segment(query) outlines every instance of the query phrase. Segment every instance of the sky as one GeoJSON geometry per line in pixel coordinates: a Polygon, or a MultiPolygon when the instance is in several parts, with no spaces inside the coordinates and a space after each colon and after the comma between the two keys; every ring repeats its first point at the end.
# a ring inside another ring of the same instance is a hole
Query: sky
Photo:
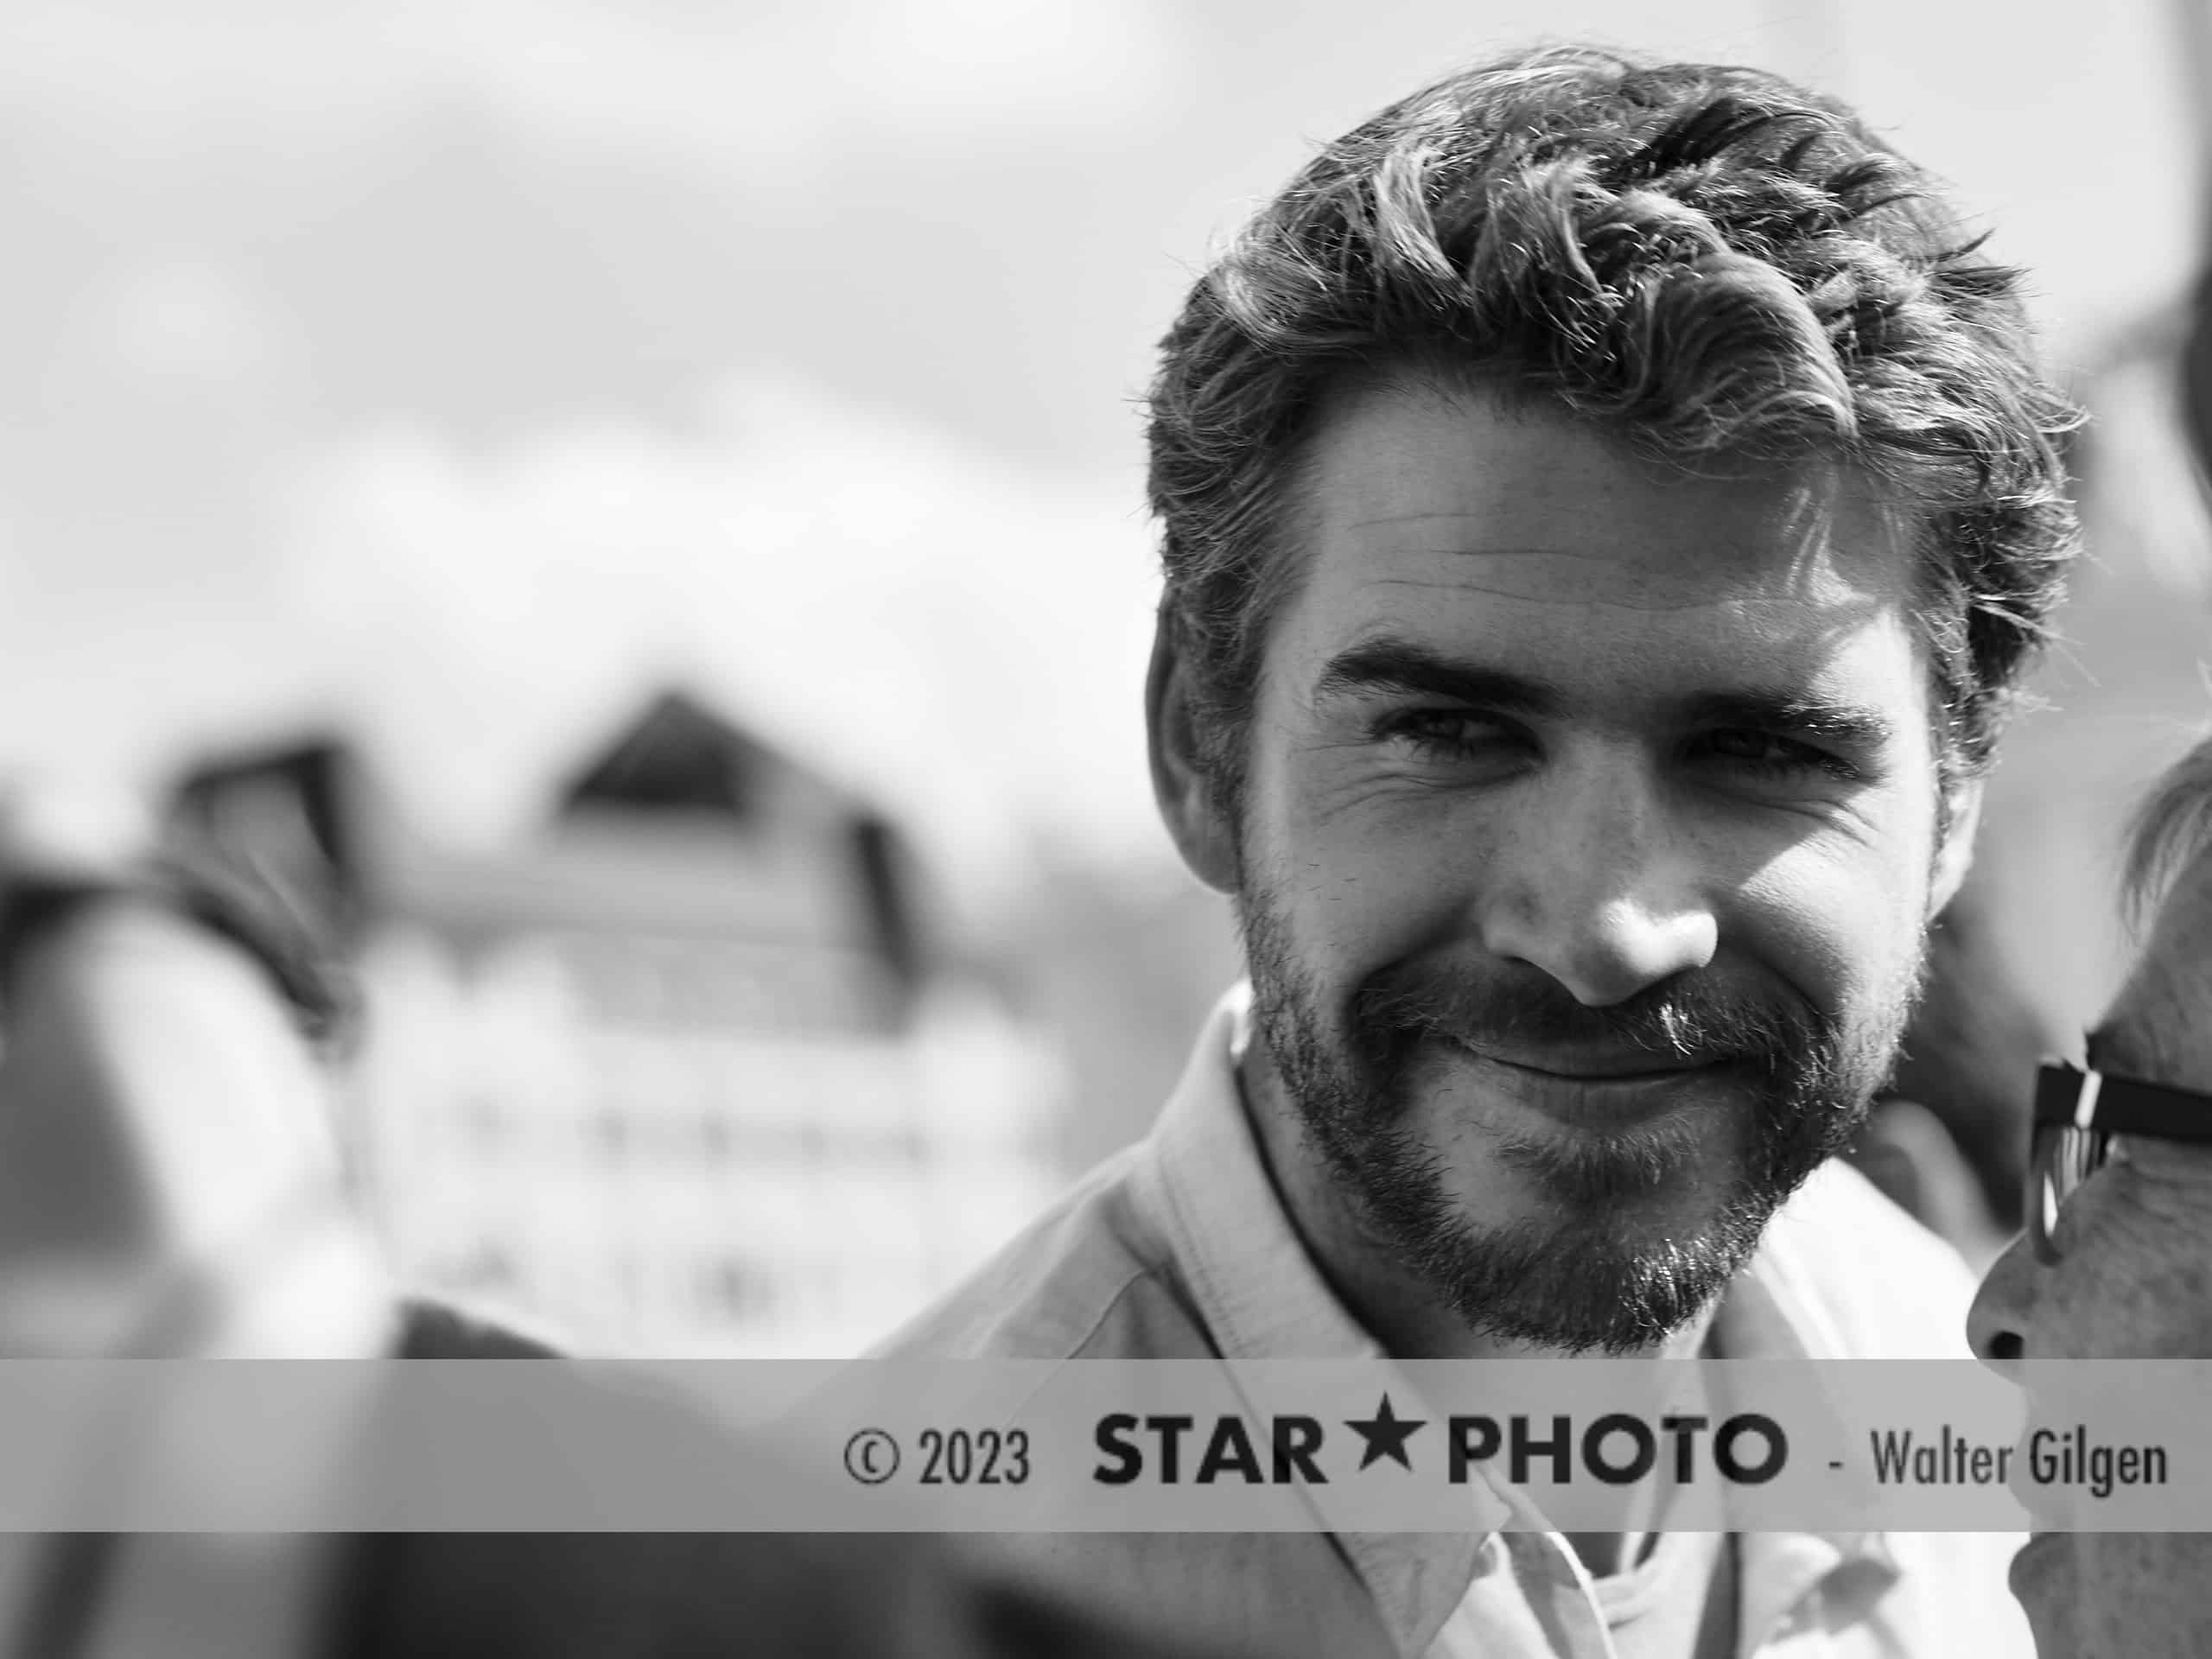
{"type": "Polygon", "coordinates": [[[2061,364],[2094,364],[2113,337],[2181,289],[2196,243],[2194,149],[2166,0],[1994,10],[1977,0],[1685,0],[1655,23],[1645,3],[1169,4],[1167,0],[828,0],[807,6],[454,0],[373,6],[15,0],[0,27],[0,207],[13,221],[0,321],[0,751],[17,771],[91,794],[157,781],[200,744],[281,736],[320,720],[357,732],[403,807],[430,834],[480,845],[527,831],[547,785],[660,683],[677,677],[900,811],[956,880],[980,890],[1012,880],[1038,836],[1104,860],[1166,857],[1146,791],[1138,700],[1155,584],[1135,407],[1156,339],[1210,248],[1319,143],[1442,68],[1535,35],[1585,35],[1783,68],[1841,92],[1990,215],[1996,250],[2035,270],[2037,309],[2061,364]]]}

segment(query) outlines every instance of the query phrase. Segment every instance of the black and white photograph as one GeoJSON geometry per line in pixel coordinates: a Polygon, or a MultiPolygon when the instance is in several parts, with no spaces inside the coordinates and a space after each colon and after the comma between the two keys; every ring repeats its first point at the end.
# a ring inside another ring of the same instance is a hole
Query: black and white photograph
{"type": "Polygon", "coordinates": [[[673,1659],[738,1654],[851,1659],[2212,1659],[2212,8],[2203,0],[2002,8],[1977,0],[1259,3],[1255,0],[9,0],[0,31],[0,1659],[673,1659]]]}

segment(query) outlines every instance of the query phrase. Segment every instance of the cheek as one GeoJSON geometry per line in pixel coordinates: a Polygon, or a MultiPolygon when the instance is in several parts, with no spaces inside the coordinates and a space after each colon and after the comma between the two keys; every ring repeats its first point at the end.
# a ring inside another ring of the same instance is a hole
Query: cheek
{"type": "Polygon", "coordinates": [[[2199,1258],[2183,1262],[2168,1261],[2163,1272],[2149,1276],[2139,1293],[2142,1299],[2163,1318],[2169,1336],[2165,1351],[2177,1357],[2212,1359],[2212,1267],[2199,1258]]]}
{"type": "Polygon", "coordinates": [[[2212,1578],[2212,1536],[2202,1534],[2081,1534],[2075,1541],[2076,1573],[2070,1585],[2075,1602],[2069,1614],[2053,1606],[2050,1617],[2077,1632],[2083,1655],[2146,1656],[2205,1653],[2212,1638],[2212,1599],[2204,1589],[2212,1578]]]}
{"type": "Polygon", "coordinates": [[[1275,760],[1264,787],[1255,787],[1248,810],[1244,843],[1249,871],[1294,933],[1308,968],[1330,980],[1356,980],[1423,949],[1446,944],[1465,931],[1470,913],[1471,872],[1483,863],[1467,815],[1436,810],[1433,803],[1402,802],[1392,807],[1340,784],[1327,758],[1294,755],[1275,760]]]}
{"type": "Polygon", "coordinates": [[[1895,865],[1875,858],[1864,848],[1805,843],[1778,855],[1746,881],[1730,903],[1722,937],[1739,951],[1767,964],[1821,1010],[1834,1015],[1890,996],[1919,957],[1924,936],[1925,876],[1906,880],[1895,865]]]}
{"type": "Polygon", "coordinates": [[[1370,836],[1321,832],[1298,840],[1296,856],[1276,856],[1268,866],[1268,887],[1278,914],[1289,924],[1305,967],[1320,978],[1340,984],[1356,982],[1422,950],[1447,944],[1463,931],[1465,910],[1442,862],[1415,855],[1401,843],[1370,836]]]}
{"type": "Polygon", "coordinates": [[[2139,1198],[2121,1186],[2100,1187],[2124,1172],[2114,1170],[2098,1177],[2069,1208],[2057,1237],[2063,1258],[2056,1267],[2040,1271],[2027,1333],[2031,1357],[2056,1359],[2212,1358],[2212,1267],[2202,1260],[2202,1226],[2180,1231],[2145,1215],[2139,1198]]]}
{"type": "Polygon", "coordinates": [[[2081,1252],[2083,1262],[2094,1264],[2075,1296],[2068,1299],[2082,1334],[2068,1348],[2094,1357],[2212,1358],[2212,1268],[2198,1259],[2180,1260],[2163,1240],[2147,1248],[2133,1248],[2118,1240],[2092,1243],[2081,1252]]]}

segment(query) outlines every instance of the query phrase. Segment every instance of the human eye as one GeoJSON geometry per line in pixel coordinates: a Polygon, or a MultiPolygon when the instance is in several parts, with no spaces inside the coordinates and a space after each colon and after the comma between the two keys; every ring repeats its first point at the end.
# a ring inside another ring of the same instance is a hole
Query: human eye
{"type": "Polygon", "coordinates": [[[1707,752],[1731,768],[1757,779],[1781,781],[1824,777],[1857,782],[1862,775],[1852,763],[1830,752],[1801,741],[1753,728],[1716,728],[1700,740],[1707,752]]]}
{"type": "Polygon", "coordinates": [[[1374,735],[1379,740],[1414,759],[1433,763],[1464,763],[1499,753],[1510,744],[1510,736],[1496,720],[1460,709],[1427,709],[1393,712],[1376,721],[1374,735]]]}

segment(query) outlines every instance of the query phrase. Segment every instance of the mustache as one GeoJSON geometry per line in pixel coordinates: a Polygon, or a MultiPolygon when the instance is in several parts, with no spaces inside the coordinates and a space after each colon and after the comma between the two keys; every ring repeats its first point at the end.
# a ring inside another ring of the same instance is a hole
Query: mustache
{"type": "Polygon", "coordinates": [[[1743,997],[1693,979],[1653,986],[1617,1004],[1585,1006],[1555,982],[1540,977],[1482,980],[1464,973],[1427,969],[1399,972],[1365,988],[1355,998],[1354,1027],[1370,1040],[1390,1047],[1425,1036],[1440,1036],[1476,1049],[1591,1046],[1631,1048],[1673,1062],[1692,1065],[1755,1062],[1769,1068],[1826,1047],[1827,1026],[1809,1007],[1743,997]]]}

